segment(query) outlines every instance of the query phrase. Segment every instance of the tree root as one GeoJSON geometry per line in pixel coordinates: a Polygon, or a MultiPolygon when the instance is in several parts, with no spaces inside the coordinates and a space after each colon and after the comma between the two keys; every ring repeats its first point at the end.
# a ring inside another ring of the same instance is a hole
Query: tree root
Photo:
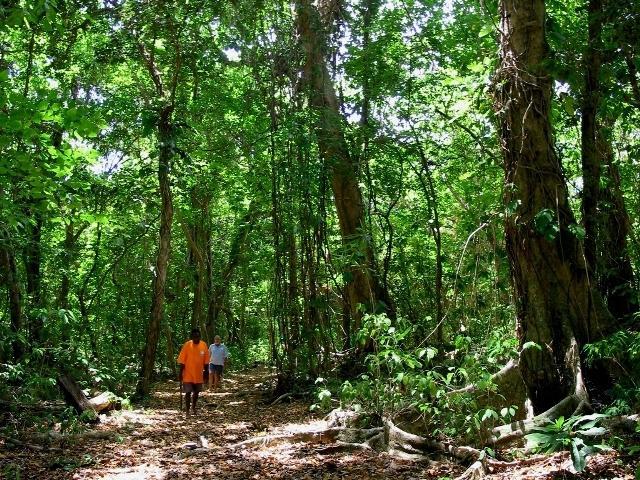
{"type": "Polygon", "coordinates": [[[287,393],[285,393],[276,398],[274,401],[269,404],[269,406],[273,406],[281,402],[286,399],[290,399],[293,395],[292,391],[287,393]]]}
{"type": "Polygon", "coordinates": [[[388,440],[388,446],[391,452],[398,451],[410,454],[424,455],[426,453],[438,453],[443,454],[464,462],[472,461],[480,457],[481,451],[472,447],[464,446],[457,446],[453,444],[439,441],[406,432],[397,427],[391,420],[386,420],[386,425],[388,440]]]}
{"type": "Polygon", "coordinates": [[[516,421],[509,424],[500,426],[492,429],[489,438],[486,440],[489,445],[496,446],[502,446],[522,438],[533,429],[544,425],[556,419],[561,416],[569,416],[578,414],[583,412],[587,405],[578,395],[570,395],[546,411],[530,419],[516,421]]]}
{"type": "Polygon", "coordinates": [[[292,434],[272,435],[253,437],[230,446],[229,448],[235,448],[254,445],[263,446],[271,445],[281,443],[317,443],[326,444],[335,443],[339,441],[349,444],[356,443],[365,443],[372,440],[385,430],[381,427],[368,429],[338,428],[330,428],[318,431],[302,432],[292,434]]]}

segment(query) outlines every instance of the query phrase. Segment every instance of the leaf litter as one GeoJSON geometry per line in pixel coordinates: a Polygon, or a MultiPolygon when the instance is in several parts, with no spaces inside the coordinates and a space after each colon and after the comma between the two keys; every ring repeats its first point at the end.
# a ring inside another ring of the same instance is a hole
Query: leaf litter
{"type": "MultiPolygon", "coordinates": [[[[174,380],[157,384],[148,408],[115,412],[101,416],[101,422],[94,428],[106,435],[86,437],[78,434],[75,441],[53,442],[49,445],[63,450],[23,448],[0,438],[0,478],[12,479],[135,480],[139,479],[160,480],[197,478],[254,479],[265,478],[315,480],[370,479],[391,478],[395,480],[456,478],[466,467],[446,460],[430,461],[403,460],[369,449],[329,449],[327,444],[296,441],[294,436],[302,432],[317,432],[326,427],[326,423],[308,410],[310,405],[300,400],[270,405],[267,388],[273,379],[271,370],[262,367],[240,372],[232,372],[224,381],[223,390],[216,392],[205,391],[200,396],[197,414],[187,418],[180,410],[179,385],[174,380]],[[245,440],[261,436],[265,438],[265,442],[239,446],[234,445],[245,440]],[[267,442],[269,437],[284,437],[292,435],[292,441],[267,442]]],[[[598,454],[590,458],[587,470],[581,474],[572,473],[569,454],[565,452],[524,462],[512,462],[507,469],[492,472],[484,478],[517,480],[521,479],[598,478],[633,479],[633,461],[622,459],[615,453],[598,454]]]]}

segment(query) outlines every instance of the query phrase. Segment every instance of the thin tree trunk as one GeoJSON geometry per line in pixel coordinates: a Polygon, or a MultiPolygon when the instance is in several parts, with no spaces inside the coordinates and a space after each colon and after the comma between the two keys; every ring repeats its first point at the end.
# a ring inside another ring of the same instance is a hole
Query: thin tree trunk
{"type": "Polygon", "coordinates": [[[506,243],[517,305],[517,332],[522,350],[520,361],[523,377],[535,410],[543,411],[569,394],[585,395],[584,386],[579,377],[580,366],[571,361],[570,351],[581,352],[583,344],[599,339],[612,329],[612,318],[593,283],[578,240],[569,228],[577,223],[568,204],[566,181],[554,150],[550,120],[551,78],[543,67],[549,56],[544,32],[545,0],[502,0],[500,4],[501,64],[496,76],[496,110],[500,117],[500,133],[505,169],[505,204],[516,211],[506,217],[506,243]],[[530,346],[533,341],[538,347],[530,346]]]}
{"type": "Polygon", "coordinates": [[[42,213],[38,210],[38,206],[34,205],[29,209],[29,214],[33,219],[33,224],[28,228],[29,236],[27,243],[24,249],[24,260],[27,284],[26,289],[26,294],[29,304],[28,314],[29,324],[29,335],[31,342],[38,344],[42,339],[42,333],[44,325],[42,312],[39,310],[42,308],[41,275],[41,240],[43,221],[42,213]]]}
{"type": "Polygon", "coordinates": [[[247,211],[244,216],[240,219],[235,236],[232,241],[227,262],[221,273],[220,277],[213,287],[209,302],[207,316],[206,329],[210,339],[214,337],[216,328],[219,328],[218,321],[221,312],[223,311],[225,302],[227,297],[231,279],[240,261],[248,240],[248,235],[253,228],[258,217],[257,203],[253,200],[249,206],[247,211]]]}
{"type": "Polygon", "coordinates": [[[173,111],[173,105],[167,105],[161,109],[158,127],[158,139],[160,150],[158,168],[158,179],[162,203],[160,224],[159,243],[153,282],[153,290],[150,321],[147,330],[146,341],[141,374],[137,390],[138,395],[146,395],[149,391],[152,375],[154,368],[161,323],[164,309],[164,302],[165,286],[169,261],[172,222],[173,218],[173,207],[169,176],[170,165],[174,147],[174,131],[171,118],[173,111]]]}
{"type": "Polygon", "coordinates": [[[598,268],[598,281],[602,294],[606,300],[608,309],[616,319],[626,319],[632,314],[638,312],[638,305],[635,293],[636,289],[634,274],[629,254],[627,240],[630,229],[630,220],[626,209],[622,192],[620,175],[609,140],[605,136],[600,128],[597,137],[597,146],[599,155],[602,159],[603,174],[606,179],[606,186],[601,189],[600,196],[601,207],[598,218],[599,234],[598,238],[599,246],[597,262],[598,268]]]}
{"type": "MultiPolygon", "coordinates": [[[[195,211],[199,213],[199,218],[197,218],[190,224],[183,223],[182,225],[189,249],[190,257],[195,265],[195,271],[193,288],[194,290],[194,296],[191,320],[191,328],[200,327],[205,321],[206,317],[205,306],[209,304],[207,296],[209,291],[208,284],[210,280],[209,275],[210,269],[207,268],[207,247],[209,243],[210,229],[208,228],[209,206],[209,197],[205,195],[200,197],[195,188],[191,193],[192,205],[195,211]]],[[[205,341],[212,340],[205,331],[205,341]]]]}
{"type": "Polygon", "coordinates": [[[426,198],[429,214],[429,226],[436,248],[435,296],[436,308],[436,339],[438,345],[444,345],[444,334],[443,317],[444,313],[443,302],[443,276],[442,253],[441,228],[439,218],[438,198],[428,160],[425,151],[418,142],[418,152],[420,157],[422,169],[414,169],[416,172],[426,198]]]}
{"type": "MultiPolygon", "coordinates": [[[[11,327],[11,331],[16,336],[20,334],[22,327],[22,316],[21,291],[17,271],[15,258],[7,239],[0,237],[5,244],[0,244],[0,265],[3,269],[8,292],[11,327]]],[[[12,341],[13,359],[17,363],[24,354],[22,344],[17,338],[12,341]]]]}

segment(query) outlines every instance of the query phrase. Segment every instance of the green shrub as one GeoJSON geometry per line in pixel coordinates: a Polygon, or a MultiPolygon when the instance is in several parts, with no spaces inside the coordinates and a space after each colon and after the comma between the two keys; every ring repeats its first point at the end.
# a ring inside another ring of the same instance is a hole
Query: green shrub
{"type": "Polygon", "coordinates": [[[541,452],[548,453],[566,450],[570,451],[573,464],[577,472],[581,472],[585,469],[587,457],[597,451],[609,450],[609,447],[601,443],[595,443],[596,439],[600,438],[607,432],[605,428],[596,425],[607,415],[599,414],[593,414],[584,416],[574,416],[567,419],[560,417],[547,425],[535,428],[533,432],[525,436],[528,448],[535,452],[541,452]]]}

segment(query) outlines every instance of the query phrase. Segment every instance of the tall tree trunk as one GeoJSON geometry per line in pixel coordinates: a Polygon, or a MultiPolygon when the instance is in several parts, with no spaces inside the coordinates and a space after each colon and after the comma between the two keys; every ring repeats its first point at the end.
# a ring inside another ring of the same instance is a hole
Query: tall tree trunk
{"type": "Polygon", "coordinates": [[[174,131],[171,118],[173,111],[173,105],[167,105],[160,110],[158,129],[159,154],[158,175],[160,193],[162,202],[161,211],[159,242],[154,279],[150,322],[147,329],[146,342],[140,379],[137,389],[138,395],[146,395],[149,391],[151,379],[154,368],[161,323],[163,314],[165,286],[169,261],[172,222],[173,218],[173,208],[169,176],[169,170],[174,148],[174,131]]]}
{"type": "Polygon", "coordinates": [[[341,234],[346,251],[353,256],[353,264],[349,269],[350,277],[346,286],[348,309],[353,321],[354,332],[361,327],[362,312],[358,306],[362,305],[370,312],[385,311],[393,318],[394,312],[388,292],[383,288],[373,270],[374,254],[366,229],[363,200],[358,182],[358,166],[349,153],[342,127],[342,119],[334,87],[326,65],[325,53],[326,49],[322,26],[317,9],[309,0],[298,0],[296,4],[297,26],[306,55],[305,78],[310,90],[310,102],[313,108],[317,110],[319,116],[316,129],[320,154],[326,160],[331,176],[331,184],[335,200],[341,234]]]}
{"type": "MultiPolygon", "coordinates": [[[[196,186],[191,193],[191,198],[192,206],[199,216],[188,225],[184,222],[182,225],[189,249],[190,257],[195,264],[194,281],[193,283],[194,295],[191,320],[191,328],[195,328],[205,324],[206,315],[205,306],[208,305],[208,294],[210,290],[208,287],[210,281],[208,263],[207,251],[210,240],[209,215],[209,205],[210,199],[207,194],[200,195],[196,186]]],[[[203,332],[205,335],[205,341],[211,341],[213,338],[208,336],[207,332],[203,332]]]]}
{"type": "Polygon", "coordinates": [[[585,343],[599,339],[612,328],[613,321],[593,283],[578,240],[570,229],[576,222],[568,203],[567,187],[563,172],[554,150],[550,120],[550,98],[552,80],[544,68],[548,53],[544,30],[545,0],[502,0],[500,4],[501,65],[496,77],[496,110],[500,117],[500,133],[505,169],[505,204],[516,211],[505,218],[506,242],[517,306],[517,333],[522,350],[520,360],[522,374],[535,410],[542,411],[568,395],[586,396],[580,373],[580,359],[577,354],[585,343]],[[531,347],[529,342],[534,342],[538,347],[531,347]]]}
{"type": "Polygon", "coordinates": [[[585,230],[584,251],[586,259],[591,269],[597,276],[598,268],[596,260],[598,229],[598,214],[601,168],[601,157],[598,153],[596,143],[597,115],[600,98],[600,83],[599,78],[601,66],[601,41],[600,34],[602,27],[603,16],[601,0],[590,0],[588,4],[588,43],[585,56],[585,79],[581,120],[581,151],[583,184],[582,197],[582,218],[585,230]]]}

